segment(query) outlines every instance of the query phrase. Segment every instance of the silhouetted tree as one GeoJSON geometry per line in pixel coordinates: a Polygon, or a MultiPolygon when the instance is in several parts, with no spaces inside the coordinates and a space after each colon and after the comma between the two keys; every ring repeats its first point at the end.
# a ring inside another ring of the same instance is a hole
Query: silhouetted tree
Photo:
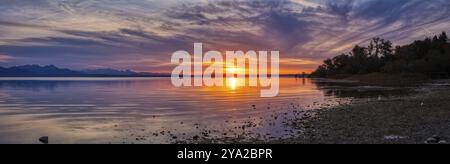
{"type": "Polygon", "coordinates": [[[375,38],[371,40],[367,47],[363,47],[356,45],[349,54],[343,54],[330,59],[325,60],[323,65],[319,66],[317,70],[313,72],[313,76],[326,77],[341,74],[364,74],[376,72],[395,73],[410,72],[428,74],[435,72],[450,73],[450,42],[449,44],[447,34],[444,32],[439,35],[419,41],[415,41],[409,45],[397,46],[394,51],[391,41],[375,38]]]}

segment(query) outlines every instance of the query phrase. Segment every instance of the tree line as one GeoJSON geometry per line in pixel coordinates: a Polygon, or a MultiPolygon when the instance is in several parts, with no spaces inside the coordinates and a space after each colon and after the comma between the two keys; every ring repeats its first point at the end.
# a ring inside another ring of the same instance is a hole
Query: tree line
{"type": "Polygon", "coordinates": [[[435,35],[434,37],[416,41],[410,44],[393,48],[393,45],[391,41],[379,38],[375,38],[365,47],[357,45],[350,52],[346,54],[345,53],[330,59],[326,59],[312,74],[313,77],[329,77],[337,75],[346,75],[365,74],[378,72],[395,74],[400,73],[421,73],[426,75],[430,75],[434,73],[450,73],[450,44],[446,33],[443,32],[439,35],[435,35]]]}

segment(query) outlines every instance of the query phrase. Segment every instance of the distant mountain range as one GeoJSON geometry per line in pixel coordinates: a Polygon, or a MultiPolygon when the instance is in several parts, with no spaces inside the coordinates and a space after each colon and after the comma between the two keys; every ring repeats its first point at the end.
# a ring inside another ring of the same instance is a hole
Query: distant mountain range
{"type": "Polygon", "coordinates": [[[0,77],[166,77],[171,75],[166,74],[154,73],[140,72],[136,72],[128,70],[103,69],[81,70],[72,70],[65,68],[59,68],[53,65],[42,66],[38,65],[25,65],[21,66],[17,66],[6,68],[0,66],[0,77]]]}

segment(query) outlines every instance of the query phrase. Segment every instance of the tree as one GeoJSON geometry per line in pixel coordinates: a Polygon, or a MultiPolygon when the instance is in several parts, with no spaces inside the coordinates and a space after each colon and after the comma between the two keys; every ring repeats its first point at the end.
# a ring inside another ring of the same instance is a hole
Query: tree
{"type": "Polygon", "coordinates": [[[351,52],[347,54],[342,54],[330,59],[325,60],[323,65],[319,66],[317,70],[313,72],[313,75],[320,75],[321,77],[325,77],[340,74],[363,74],[376,72],[397,73],[407,72],[429,74],[434,72],[445,73],[450,73],[450,44],[446,33],[442,32],[439,36],[435,36],[423,40],[419,40],[407,45],[401,46],[397,46],[394,51],[391,41],[378,38],[372,39],[368,45],[364,47],[357,45],[353,48],[351,52]]]}
{"type": "Polygon", "coordinates": [[[442,32],[438,39],[440,42],[447,43],[448,39],[446,32],[442,32]]]}

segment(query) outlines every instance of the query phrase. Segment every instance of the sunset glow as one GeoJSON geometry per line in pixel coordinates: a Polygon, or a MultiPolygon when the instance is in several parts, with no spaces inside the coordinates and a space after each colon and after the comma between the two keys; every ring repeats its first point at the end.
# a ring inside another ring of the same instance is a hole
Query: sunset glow
{"type": "Polygon", "coordinates": [[[101,0],[83,1],[57,1],[44,0],[31,2],[11,1],[4,1],[0,7],[0,65],[9,66],[31,64],[48,65],[52,64],[62,68],[83,69],[102,68],[125,69],[141,72],[169,73],[172,68],[168,55],[175,51],[191,49],[193,42],[204,42],[205,49],[215,49],[221,52],[229,50],[261,50],[276,49],[280,51],[280,74],[309,73],[317,67],[324,59],[349,50],[354,44],[366,44],[369,38],[379,36],[400,44],[423,38],[428,35],[448,31],[449,22],[444,19],[450,15],[439,7],[448,6],[448,1],[436,0],[431,2],[414,0],[408,1],[335,1],[294,0],[278,1],[217,1],[187,0],[182,3],[173,0],[163,1],[105,1],[101,0]],[[247,10],[243,12],[232,6],[241,6],[247,10]],[[414,13],[421,12],[420,16],[414,13]]]}
{"type": "Polygon", "coordinates": [[[234,67],[228,67],[227,69],[226,67],[227,73],[234,74],[238,73],[238,68],[234,67]]]}
{"type": "MultiPolygon", "coordinates": [[[[281,148],[286,144],[450,144],[450,0],[0,0],[0,144],[157,144],[162,147],[167,144],[177,144],[166,149],[152,148],[150,152],[143,151],[152,163],[159,161],[197,163],[225,162],[236,164],[240,161],[245,163],[284,160],[302,162],[301,146],[292,150],[281,148]]],[[[43,155],[36,155],[49,158],[53,153],[42,150],[43,155]]],[[[77,153],[64,153],[78,158],[77,153]]],[[[21,152],[8,151],[21,156],[21,152]]]]}

